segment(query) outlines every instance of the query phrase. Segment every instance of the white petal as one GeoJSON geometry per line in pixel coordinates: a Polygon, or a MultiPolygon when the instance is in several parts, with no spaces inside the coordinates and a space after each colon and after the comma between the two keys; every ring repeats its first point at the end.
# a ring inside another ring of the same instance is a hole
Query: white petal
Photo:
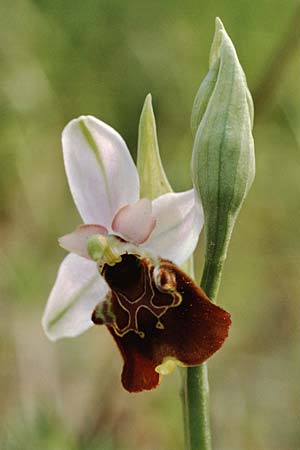
{"type": "Polygon", "coordinates": [[[71,121],[64,129],[62,138],[65,166],[71,192],[78,210],[85,223],[98,223],[109,229],[113,218],[117,211],[123,206],[130,203],[135,203],[139,197],[139,180],[136,168],[124,140],[116,131],[106,124],[91,116],[83,116],[71,121]]]}
{"type": "Polygon", "coordinates": [[[105,235],[107,234],[107,229],[99,225],[88,224],[86,225],[82,225],[72,232],[59,238],[58,241],[61,247],[65,249],[70,252],[74,253],[80,256],[90,259],[87,249],[87,244],[88,238],[94,235],[98,234],[105,235]]]}
{"type": "Polygon", "coordinates": [[[152,214],[152,203],[149,199],[143,198],[134,204],[125,206],[119,210],[114,218],[112,225],[113,231],[121,235],[125,240],[138,245],[146,241],[149,237],[155,227],[156,221],[152,214]]]}
{"type": "Polygon", "coordinates": [[[202,207],[193,189],[188,191],[180,193],[168,193],[159,197],[152,202],[153,215],[157,220],[156,226],[148,241],[142,245],[161,257],[168,259],[179,265],[186,261],[191,255],[195,249],[204,220],[202,207]]]}
{"type": "Polygon", "coordinates": [[[96,263],[71,253],[63,261],[59,269],[55,283],[48,300],[42,321],[42,324],[46,334],[53,341],[63,337],[73,337],[80,334],[92,326],[91,316],[95,306],[103,300],[109,289],[104,279],[99,275],[96,263]]]}

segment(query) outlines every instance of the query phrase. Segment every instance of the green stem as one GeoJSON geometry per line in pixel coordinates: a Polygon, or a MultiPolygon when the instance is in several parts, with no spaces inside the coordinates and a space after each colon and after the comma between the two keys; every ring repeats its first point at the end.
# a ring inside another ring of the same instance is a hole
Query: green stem
{"type": "MultiPolygon", "coordinates": [[[[186,450],[211,450],[211,437],[210,426],[209,403],[209,390],[207,364],[205,363],[197,367],[190,367],[186,369],[186,376],[184,379],[185,384],[183,388],[184,390],[183,400],[186,402],[183,406],[187,419],[185,416],[185,434],[186,450]]],[[[215,301],[219,287],[226,253],[229,241],[228,239],[223,248],[221,255],[216,255],[212,258],[207,255],[205,265],[201,282],[201,286],[212,301],[215,301]]]]}
{"type": "Polygon", "coordinates": [[[206,294],[215,304],[217,296],[221,280],[222,272],[225,260],[225,257],[221,257],[212,259],[208,258],[206,260],[200,285],[206,294]]]}
{"type": "Polygon", "coordinates": [[[206,362],[198,367],[191,367],[187,368],[186,387],[186,398],[188,414],[188,432],[186,432],[188,440],[186,446],[186,450],[211,450],[211,439],[209,417],[209,390],[207,368],[206,362]]]}
{"type": "MultiPolygon", "coordinates": [[[[190,441],[189,426],[189,416],[188,403],[187,394],[188,392],[186,387],[187,385],[187,370],[184,368],[179,367],[179,369],[181,377],[181,384],[180,395],[182,407],[183,422],[184,428],[184,441],[186,444],[186,446],[188,446],[190,441]]],[[[189,447],[186,448],[189,449],[189,447]]]]}

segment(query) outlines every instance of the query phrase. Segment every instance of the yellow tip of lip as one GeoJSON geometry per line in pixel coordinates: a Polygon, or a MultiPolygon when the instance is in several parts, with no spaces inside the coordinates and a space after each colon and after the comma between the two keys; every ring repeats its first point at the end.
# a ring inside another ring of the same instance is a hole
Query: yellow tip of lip
{"type": "Polygon", "coordinates": [[[155,369],[155,371],[161,375],[168,375],[172,373],[176,367],[176,366],[180,364],[176,359],[172,359],[168,358],[162,364],[158,365],[155,369]]]}

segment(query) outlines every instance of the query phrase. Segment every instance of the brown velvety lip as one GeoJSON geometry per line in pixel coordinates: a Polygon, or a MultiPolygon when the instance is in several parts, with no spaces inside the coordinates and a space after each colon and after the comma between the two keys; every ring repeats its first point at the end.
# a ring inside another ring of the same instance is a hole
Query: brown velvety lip
{"type": "Polygon", "coordinates": [[[100,305],[101,314],[97,306],[93,314],[92,320],[97,324],[106,324],[120,351],[124,361],[122,376],[123,387],[130,392],[138,392],[152,389],[158,386],[161,376],[154,370],[168,358],[176,359],[182,366],[197,366],[214,354],[223,344],[228,335],[231,322],[230,314],[212,303],[201,288],[197,286],[193,280],[172,262],[165,260],[160,260],[159,265],[155,267],[150,259],[140,259],[137,255],[122,255],[122,261],[114,266],[104,266],[103,275],[111,289],[112,295],[100,305]],[[155,276],[159,270],[159,277],[155,276]]]}

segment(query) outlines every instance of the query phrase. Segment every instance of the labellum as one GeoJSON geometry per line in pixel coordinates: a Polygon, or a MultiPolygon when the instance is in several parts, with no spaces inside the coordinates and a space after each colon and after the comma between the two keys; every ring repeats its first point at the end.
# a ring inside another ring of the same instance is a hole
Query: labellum
{"type": "Polygon", "coordinates": [[[194,281],[177,266],[168,260],[144,258],[136,254],[126,254],[121,255],[121,260],[113,265],[104,264],[99,270],[111,289],[106,299],[97,306],[93,312],[92,319],[95,324],[105,324],[116,342],[122,355],[124,362],[122,381],[124,388],[130,392],[136,392],[153,389],[159,384],[162,364],[172,361],[171,365],[194,366],[201,364],[220,348],[227,336],[231,321],[229,313],[212,303],[201,288],[196,285],[194,281]]]}

